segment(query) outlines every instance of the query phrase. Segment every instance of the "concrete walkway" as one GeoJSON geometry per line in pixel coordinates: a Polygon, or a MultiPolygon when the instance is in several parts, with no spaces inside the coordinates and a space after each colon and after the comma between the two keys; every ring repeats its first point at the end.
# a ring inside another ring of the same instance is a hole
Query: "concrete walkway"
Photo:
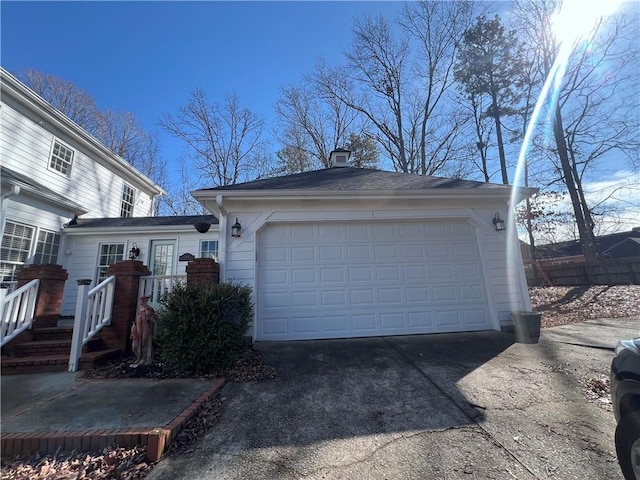
{"type": "Polygon", "coordinates": [[[160,457],[172,438],[176,436],[201,402],[205,400],[221,386],[222,382],[184,379],[158,380],[139,379],[123,380],[83,380],[75,373],[60,372],[1,376],[1,415],[2,449],[3,455],[29,454],[37,451],[53,453],[59,448],[69,450],[76,448],[91,450],[103,448],[115,442],[122,446],[147,445],[149,457],[154,460],[160,457]]]}

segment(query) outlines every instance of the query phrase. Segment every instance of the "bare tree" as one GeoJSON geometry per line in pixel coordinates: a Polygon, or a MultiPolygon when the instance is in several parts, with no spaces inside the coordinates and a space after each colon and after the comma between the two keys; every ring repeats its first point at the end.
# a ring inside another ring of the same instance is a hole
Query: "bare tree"
{"type": "Polygon", "coordinates": [[[197,89],[192,92],[187,104],[179,108],[177,115],[163,114],[159,123],[167,131],[185,143],[200,173],[216,186],[224,186],[256,178],[259,174],[260,161],[263,157],[262,146],[263,120],[249,110],[241,106],[237,93],[228,93],[222,103],[208,103],[205,93],[201,90],[197,89]]]}
{"type": "Polygon", "coordinates": [[[97,119],[99,115],[99,110],[96,105],[94,99],[89,94],[72,83],[58,77],[50,75],[31,69],[27,69],[22,77],[22,81],[43,98],[55,108],[59,110],[89,133],[95,136],[97,129],[97,119]]]}
{"type": "Polygon", "coordinates": [[[280,128],[276,135],[283,146],[281,155],[300,154],[300,161],[296,162],[293,158],[289,158],[288,164],[296,170],[300,168],[329,167],[329,155],[332,150],[344,146],[348,138],[348,133],[353,127],[356,114],[345,105],[334,97],[323,96],[310,79],[306,79],[297,86],[288,86],[281,89],[280,96],[275,106],[276,113],[279,120],[280,128]]]}
{"type": "Polygon", "coordinates": [[[142,173],[160,185],[166,185],[167,179],[166,163],[159,152],[157,136],[146,132],[138,123],[134,115],[130,112],[117,112],[110,110],[99,111],[93,98],[86,92],[68,81],[33,70],[26,70],[24,77],[26,84],[53,106],[59,110],[102,143],[110,150],[130,163],[142,173]]]}
{"type": "Polygon", "coordinates": [[[636,147],[633,131],[637,131],[637,115],[627,108],[637,109],[638,74],[628,74],[630,65],[638,58],[637,43],[632,41],[630,35],[637,35],[637,20],[623,14],[617,14],[606,21],[601,18],[595,24],[590,35],[589,50],[583,41],[574,42],[565,64],[558,64],[561,42],[553,35],[552,20],[559,4],[552,1],[525,1],[516,3],[516,16],[519,22],[521,35],[525,36],[528,44],[536,46],[534,60],[542,79],[554,75],[557,90],[552,95],[553,101],[549,109],[553,142],[549,147],[559,179],[566,186],[573,209],[577,229],[585,258],[590,263],[597,262],[598,254],[594,234],[594,222],[590,206],[583,189],[585,175],[596,170],[598,164],[597,160],[615,152],[620,154],[636,147]],[[608,72],[607,76],[600,75],[603,70],[608,72]],[[557,75],[564,71],[563,78],[557,75]]]}
{"type": "Polygon", "coordinates": [[[454,83],[453,70],[457,42],[473,17],[473,5],[469,2],[424,2],[405,4],[398,24],[400,28],[393,28],[384,17],[361,16],[353,21],[353,45],[345,54],[346,62],[343,66],[331,67],[321,64],[316,72],[315,81],[324,95],[338,100],[360,114],[371,126],[371,134],[380,146],[382,154],[391,160],[393,167],[398,171],[428,175],[443,171],[458,151],[456,140],[462,129],[461,118],[450,101],[453,95],[448,92],[454,83]]]}

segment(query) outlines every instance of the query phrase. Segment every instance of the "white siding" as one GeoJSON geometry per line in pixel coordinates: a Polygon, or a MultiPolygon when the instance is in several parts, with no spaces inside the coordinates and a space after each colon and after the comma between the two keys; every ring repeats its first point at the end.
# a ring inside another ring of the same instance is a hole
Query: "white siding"
{"type": "MultiPolygon", "coordinates": [[[[0,130],[0,153],[3,165],[34,180],[66,198],[83,206],[90,212],[84,218],[107,217],[119,217],[124,179],[97,159],[88,155],[85,148],[29,111],[17,110],[16,106],[4,103],[9,100],[4,99],[0,115],[2,126],[0,130]],[[54,137],[75,151],[69,177],[48,168],[52,145],[54,137]]],[[[150,212],[151,198],[149,194],[141,191],[129,178],[128,182],[137,189],[137,201],[133,216],[148,216],[150,212]]]]}
{"type": "Polygon", "coordinates": [[[62,264],[70,273],[65,289],[61,310],[61,315],[74,315],[77,292],[77,280],[87,278],[95,282],[97,264],[100,243],[125,243],[125,256],[135,242],[140,250],[139,260],[148,265],[150,245],[152,240],[176,240],[175,273],[185,273],[187,262],[178,261],[179,256],[185,253],[191,253],[196,257],[200,256],[200,240],[218,240],[218,232],[212,230],[206,234],[197,233],[192,226],[187,226],[185,232],[129,233],[125,234],[105,233],[86,235],[66,235],[64,250],[61,254],[62,264]]]}

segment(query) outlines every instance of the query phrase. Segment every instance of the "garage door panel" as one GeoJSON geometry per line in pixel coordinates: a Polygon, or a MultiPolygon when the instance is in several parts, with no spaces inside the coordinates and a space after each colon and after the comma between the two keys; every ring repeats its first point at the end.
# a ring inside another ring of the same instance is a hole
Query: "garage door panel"
{"type": "Polygon", "coordinates": [[[291,262],[314,262],[318,260],[316,253],[316,248],[312,246],[294,246],[290,248],[291,256],[291,262]]]}
{"type": "Polygon", "coordinates": [[[419,311],[417,312],[408,312],[407,314],[409,326],[413,331],[417,331],[422,332],[429,331],[433,329],[433,322],[430,312],[419,311]]]}
{"type": "Polygon", "coordinates": [[[375,299],[374,290],[370,289],[361,289],[359,290],[352,290],[349,292],[350,302],[350,306],[359,306],[359,307],[375,305],[375,299]]]}
{"type": "Polygon", "coordinates": [[[352,284],[359,283],[368,282],[366,283],[372,282],[374,277],[373,272],[373,267],[369,266],[364,266],[362,267],[347,267],[347,276],[349,280],[352,284]]]}
{"type": "Polygon", "coordinates": [[[319,250],[319,260],[324,262],[325,261],[344,261],[345,257],[343,247],[338,245],[339,246],[321,246],[319,250]]]}
{"type": "Polygon", "coordinates": [[[402,272],[405,282],[421,281],[422,284],[427,277],[426,270],[424,265],[402,265],[402,272]]]}
{"type": "Polygon", "coordinates": [[[455,287],[451,285],[447,285],[445,286],[439,286],[431,287],[430,291],[431,295],[430,296],[434,302],[444,302],[448,303],[456,301],[457,297],[455,287]]]}
{"type": "Polygon", "coordinates": [[[456,310],[446,310],[444,311],[437,311],[433,313],[435,321],[435,325],[439,327],[455,327],[459,325],[460,321],[459,312],[456,310]]]}
{"type": "Polygon", "coordinates": [[[332,291],[321,291],[320,294],[321,303],[320,304],[321,307],[346,306],[347,305],[346,296],[346,292],[342,290],[334,290],[332,291]]]}
{"type": "Polygon", "coordinates": [[[454,279],[454,272],[452,264],[444,264],[440,263],[428,267],[428,274],[429,280],[436,282],[449,281],[454,279]]]}
{"type": "Polygon", "coordinates": [[[372,259],[371,247],[368,245],[364,245],[360,244],[358,245],[349,245],[347,248],[347,256],[350,261],[364,260],[368,261],[372,259]]]}
{"type": "Polygon", "coordinates": [[[453,225],[442,222],[375,223],[335,223],[326,224],[284,225],[267,226],[258,236],[257,340],[266,340],[327,338],[463,331],[489,329],[490,323],[482,270],[473,228],[463,222],[453,225]]]}
{"type": "Polygon", "coordinates": [[[311,284],[315,285],[317,281],[316,268],[291,268],[291,278],[293,283],[298,285],[311,284]]]}
{"type": "MultiPolygon", "coordinates": [[[[313,291],[298,291],[292,293],[292,299],[291,303],[293,307],[298,308],[310,307],[315,308],[318,304],[317,293],[314,289],[313,291]]],[[[278,305],[279,307],[286,305],[278,305]]]]}
{"type": "Polygon", "coordinates": [[[320,279],[322,284],[325,285],[329,284],[336,283],[344,284],[345,280],[345,275],[343,267],[332,267],[330,268],[320,268],[320,279]]]}
{"type": "Polygon", "coordinates": [[[418,286],[414,287],[405,287],[406,300],[408,304],[415,303],[423,303],[429,301],[429,289],[425,286],[418,286]]]}
{"type": "Polygon", "coordinates": [[[368,334],[375,335],[378,330],[377,327],[376,315],[372,313],[365,314],[355,313],[352,316],[352,328],[355,333],[356,331],[356,336],[363,336],[368,333],[368,334]]]}
{"type": "MultiPolygon", "coordinates": [[[[427,257],[433,261],[442,260],[451,260],[451,254],[450,249],[448,243],[434,243],[427,243],[426,247],[427,253],[427,257]]],[[[428,238],[424,241],[429,242],[431,241],[428,238]]]]}
{"type": "Polygon", "coordinates": [[[376,281],[381,282],[394,282],[400,280],[400,275],[399,268],[396,264],[391,266],[379,266],[375,267],[375,277],[376,281]]]}
{"type": "Polygon", "coordinates": [[[389,313],[382,312],[380,315],[380,328],[383,333],[386,331],[392,331],[395,333],[401,330],[404,330],[405,325],[404,322],[404,314],[395,312],[389,313]]]}
{"type": "Polygon", "coordinates": [[[401,305],[403,302],[403,294],[404,289],[398,287],[396,288],[378,289],[378,300],[380,304],[385,305],[391,305],[389,304],[397,305],[401,305]]]}

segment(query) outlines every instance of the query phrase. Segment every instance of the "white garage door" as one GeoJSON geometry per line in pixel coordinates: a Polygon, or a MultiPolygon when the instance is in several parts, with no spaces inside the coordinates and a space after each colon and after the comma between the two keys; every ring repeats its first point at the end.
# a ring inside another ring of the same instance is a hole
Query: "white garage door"
{"type": "Polygon", "coordinates": [[[465,222],[432,222],[394,223],[361,223],[272,224],[266,227],[258,237],[257,340],[319,339],[483,330],[491,328],[483,277],[474,230],[465,222]]]}

